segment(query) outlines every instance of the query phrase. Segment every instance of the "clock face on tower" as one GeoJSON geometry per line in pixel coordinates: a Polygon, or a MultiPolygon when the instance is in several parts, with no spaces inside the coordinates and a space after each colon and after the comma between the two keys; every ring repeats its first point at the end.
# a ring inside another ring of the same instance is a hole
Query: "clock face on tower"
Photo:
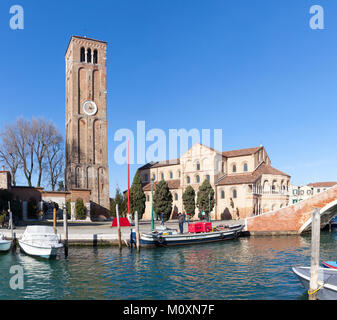
{"type": "Polygon", "coordinates": [[[91,116],[95,114],[96,114],[97,110],[97,105],[95,104],[96,103],[90,100],[85,101],[82,105],[83,110],[87,115],[91,116]]]}

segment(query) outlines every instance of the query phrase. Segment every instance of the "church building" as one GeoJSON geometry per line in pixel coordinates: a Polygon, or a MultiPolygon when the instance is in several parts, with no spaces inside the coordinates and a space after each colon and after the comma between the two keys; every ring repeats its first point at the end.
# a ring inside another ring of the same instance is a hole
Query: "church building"
{"type": "MultiPolygon", "coordinates": [[[[209,181],[215,192],[215,206],[211,213],[211,218],[215,220],[244,218],[287,206],[289,201],[289,192],[290,176],[272,167],[268,154],[263,146],[251,148],[220,152],[201,144],[195,144],[178,159],[149,163],[139,169],[143,185],[143,189],[146,195],[146,210],[142,219],[151,219],[151,210],[152,206],[151,189],[155,190],[156,183],[163,179],[167,182],[173,197],[173,211],[171,217],[175,217],[177,213],[184,211],[182,196],[187,186],[191,185],[195,190],[196,196],[199,187],[205,179],[209,181]]],[[[196,208],[195,217],[199,216],[196,208]]]]}

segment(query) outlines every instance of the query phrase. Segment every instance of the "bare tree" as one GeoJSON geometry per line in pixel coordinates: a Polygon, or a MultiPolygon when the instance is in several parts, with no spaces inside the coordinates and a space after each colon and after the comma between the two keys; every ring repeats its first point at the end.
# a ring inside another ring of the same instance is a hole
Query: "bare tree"
{"type": "MultiPolygon", "coordinates": [[[[16,152],[15,153],[15,148],[10,144],[8,142],[5,136],[2,140],[0,147],[0,162],[4,163],[9,169],[11,173],[12,180],[12,184],[16,187],[16,174],[19,167],[21,163],[20,158],[16,152]]],[[[2,137],[1,133],[0,137],[2,137]]]]}
{"type": "Polygon", "coordinates": [[[63,137],[58,131],[56,127],[50,123],[47,130],[46,139],[47,144],[46,151],[46,161],[49,173],[49,183],[53,191],[55,191],[55,188],[60,178],[64,176],[64,150],[63,137]]]}
{"type": "Polygon", "coordinates": [[[42,118],[34,119],[31,121],[20,118],[13,124],[7,125],[1,134],[2,143],[0,147],[0,160],[9,166],[15,183],[15,175],[18,168],[21,168],[27,180],[28,186],[32,187],[33,172],[37,172],[37,187],[41,186],[44,170],[48,170],[48,181],[54,191],[58,180],[63,174],[64,164],[63,137],[51,121],[47,121],[42,118]]]}
{"type": "Polygon", "coordinates": [[[31,125],[31,131],[33,143],[33,147],[36,158],[37,166],[38,166],[37,170],[38,174],[37,181],[37,187],[41,187],[42,176],[44,168],[44,161],[48,144],[50,139],[49,138],[50,128],[55,126],[51,122],[47,122],[45,119],[41,118],[35,119],[33,117],[31,125]]]}
{"type": "Polygon", "coordinates": [[[22,118],[18,118],[14,124],[7,125],[1,134],[2,140],[3,145],[9,146],[12,153],[18,158],[28,184],[31,188],[32,184],[32,178],[34,166],[34,142],[32,134],[30,122],[22,118]]]}

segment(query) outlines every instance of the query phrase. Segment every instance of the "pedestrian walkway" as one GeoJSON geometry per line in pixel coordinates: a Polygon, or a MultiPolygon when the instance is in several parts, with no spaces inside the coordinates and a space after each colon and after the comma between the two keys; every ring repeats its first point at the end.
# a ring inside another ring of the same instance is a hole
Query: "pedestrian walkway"
{"type": "MultiPolygon", "coordinates": [[[[101,222],[79,221],[68,221],[68,239],[69,245],[118,245],[117,227],[111,227],[112,221],[101,222]]],[[[124,244],[130,239],[130,235],[131,229],[136,227],[133,226],[129,227],[121,227],[121,237],[124,244]]],[[[141,221],[140,220],[139,227],[141,233],[148,232],[151,230],[151,220],[141,221]]],[[[232,225],[244,222],[241,220],[225,220],[223,221],[212,221],[213,226],[217,226],[222,224],[227,225],[232,225]]],[[[170,220],[164,224],[169,228],[179,230],[179,225],[177,220],[170,220]]],[[[60,236],[62,241],[64,239],[63,226],[63,221],[57,221],[57,232],[60,236]]],[[[27,226],[19,226],[14,229],[15,237],[20,238],[27,226]]],[[[35,221],[28,224],[40,224],[53,226],[53,221],[35,221]]],[[[0,229],[7,239],[11,239],[11,231],[7,229],[0,229]]],[[[184,225],[184,232],[187,232],[188,228],[187,221],[184,225]]],[[[160,226],[160,220],[155,221],[155,227],[160,226]]]]}

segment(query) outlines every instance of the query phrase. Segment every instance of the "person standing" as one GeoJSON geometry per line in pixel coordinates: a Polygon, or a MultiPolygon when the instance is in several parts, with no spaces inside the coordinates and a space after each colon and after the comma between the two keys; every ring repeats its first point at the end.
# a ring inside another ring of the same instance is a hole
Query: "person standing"
{"type": "Polygon", "coordinates": [[[164,226],[164,213],[161,213],[161,225],[164,226]]]}
{"type": "Polygon", "coordinates": [[[185,216],[181,213],[179,213],[178,216],[178,220],[180,232],[182,235],[183,231],[184,217],[185,216]]]}

